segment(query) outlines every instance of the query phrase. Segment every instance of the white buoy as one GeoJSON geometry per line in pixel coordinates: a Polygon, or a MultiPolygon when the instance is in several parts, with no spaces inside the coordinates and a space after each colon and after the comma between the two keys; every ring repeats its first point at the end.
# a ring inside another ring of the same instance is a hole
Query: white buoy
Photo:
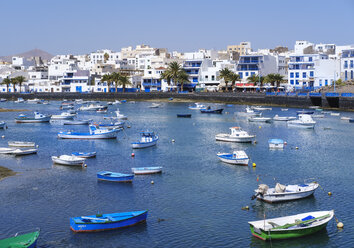
{"type": "Polygon", "coordinates": [[[5,135],[0,136],[3,138],[5,138],[5,135]]]}
{"type": "Polygon", "coordinates": [[[151,181],[151,184],[154,184],[154,181],[151,181]]]}
{"type": "Polygon", "coordinates": [[[337,225],[338,228],[343,228],[344,226],[345,225],[341,222],[338,222],[337,225]]]}
{"type": "Polygon", "coordinates": [[[175,140],[173,139],[170,141],[175,142],[175,140]]]}

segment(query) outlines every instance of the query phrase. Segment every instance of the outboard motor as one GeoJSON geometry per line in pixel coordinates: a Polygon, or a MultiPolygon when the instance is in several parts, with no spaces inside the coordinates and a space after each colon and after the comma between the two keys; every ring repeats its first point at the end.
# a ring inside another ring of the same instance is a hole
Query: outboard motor
{"type": "Polygon", "coordinates": [[[251,201],[252,200],[256,199],[258,195],[262,195],[262,196],[267,193],[267,192],[269,188],[266,184],[261,184],[259,185],[257,190],[255,190],[256,194],[255,194],[251,197],[251,201]]]}

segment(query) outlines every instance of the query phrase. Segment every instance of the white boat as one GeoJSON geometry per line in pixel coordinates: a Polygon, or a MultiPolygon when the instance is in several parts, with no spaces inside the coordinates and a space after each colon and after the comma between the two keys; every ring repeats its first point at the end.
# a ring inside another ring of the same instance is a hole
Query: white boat
{"type": "Polygon", "coordinates": [[[281,111],[288,111],[288,109],[286,108],[281,108],[281,111]]]}
{"type": "Polygon", "coordinates": [[[148,107],[151,108],[157,108],[161,106],[161,104],[157,103],[153,103],[148,107]]]}
{"type": "Polygon", "coordinates": [[[34,112],[34,117],[27,117],[26,115],[22,114],[20,114],[16,119],[15,117],[15,122],[18,123],[34,123],[49,122],[51,117],[51,115],[47,115],[41,114],[37,112],[34,112]]]}
{"type": "Polygon", "coordinates": [[[2,98],[0,98],[0,102],[6,102],[7,100],[8,99],[2,98]]]}
{"type": "Polygon", "coordinates": [[[206,108],[206,106],[202,104],[198,103],[195,103],[195,106],[189,106],[188,108],[192,110],[198,110],[206,108]]]}
{"type": "Polygon", "coordinates": [[[19,98],[15,101],[13,102],[17,103],[23,103],[26,101],[22,98],[19,98]]]}
{"type": "Polygon", "coordinates": [[[319,184],[315,182],[306,184],[287,185],[283,185],[278,182],[274,188],[270,188],[265,184],[260,184],[258,188],[255,191],[255,193],[252,198],[253,199],[258,198],[256,199],[262,200],[269,203],[279,202],[284,201],[295,200],[307,197],[313,194],[316,189],[318,188],[319,184]]]}
{"type": "Polygon", "coordinates": [[[162,167],[140,167],[138,168],[133,168],[131,169],[134,174],[139,175],[152,174],[161,173],[162,171],[162,167]]]}
{"type": "Polygon", "coordinates": [[[230,164],[245,165],[247,166],[249,162],[249,158],[247,154],[243,151],[242,150],[240,151],[233,151],[233,153],[217,153],[218,158],[223,162],[230,164]]]}
{"type": "Polygon", "coordinates": [[[310,106],[307,108],[312,109],[319,109],[321,107],[319,106],[310,106]]]}
{"type": "Polygon", "coordinates": [[[8,141],[8,146],[15,147],[35,147],[35,142],[31,142],[17,141],[8,141]]]}
{"type": "Polygon", "coordinates": [[[244,143],[248,143],[252,142],[255,137],[255,135],[250,135],[239,127],[231,127],[230,130],[231,130],[231,134],[223,134],[225,133],[217,134],[215,137],[217,141],[235,142],[244,143]]]}
{"type": "Polygon", "coordinates": [[[13,155],[18,156],[25,155],[36,154],[38,151],[38,149],[33,148],[31,149],[16,149],[10,153],[13,155]]]}
{"type": "Polygon", "coordinates": [[[344,116],[339,119],[344,120],[350,120],[352,118],[348,117],[344,117],[344,116]]]}
{"type": "Polygon", "coordinates": [[[89,128],[89,133],[84,133],[74,132],[68,131],[70,132],[59,132],[58,135],[59,138],[68,139],[107,139],[116,138],[120,129],[115,129],[111,130],[104,128],[100,128],[96,125],[90,125],[89,128]]]}
{"type": "Polygon", "coordinates": [[[248,107],[246,107],[246,111],[244,112],[240,112],[237,114],[241,115],[252,116],[258,117],[256,116],[261,116],[262,114],[261,112],[257,112],[252,109],[248,107]]]}
{"type": "Polygon", "coordinates": [[[75,114],[74,114],[66,112],[62,112],[61,114],[57,115],[53,115],[52,114],[51,119],[56,120],[65,120],[72,119],[77,115],[75,114]]]}
{"type": "Polygon", "coordinates": [[[0,154],[11,154],[15,149],[16,148],[1,147],[0,148],[0,154]]]}
{"type": "Polygon", "coordinates": [[[83,165],[85,161],[85,158],[78,157],[76,156],[62,155],[60,156],[53,156],[51,157],[53,162],[57,164],[68,165],[83,165]]]}
{"type": "Polygon", "coordinates": [[[128,117],[120,113],[119,109],[118,108],[116,112],[115,110],[116,117],[115,118],[117,119],[126,120],[127,118],[128,117]]]}
{"type": "Polygon", "coordinates": [[[302,128],[313,129],[316,123],[312,118],[311,115],[305,114],[299,114],[298,116],[299,118],[295,120],[288,121],[287,123],[289,127],[298,127],[302,128]]]}
{"type": "Polygon", "coordinates": [[[323,118],[326,116],[323,114],[314,114],[313,113],[312,118],[323,118]]]}
{"type": "Polygon", "coordinates": [[[272,110],[272,108],[259,106],[252,106],[251,108],[258,111],[271,110],[272,110]]]}
{"type": "Polygon", "coordinates": [[[81,111],[98,111],[96,110],[106,107],[102,105],[92,104],[91,104],[87,106],[82,106],[78,109],[81,111]]]}
{"type": "Polygon", "coordinates": [[[97,125],[101,128],[105,128],[110,130],[115,129],[122,129],[124,126],[124,122],[113,122],[109,123],[100,123],[97,125]]]}
{"type": "Polygon", "coordinates": [[[28,99],[27,102],[29,104],[39,104],[40,103],[40,99],[34,98],[36,99],[28,99]]]}
{"type": "Polygon", "coordinates": [[[115,101],[111,103],[114,105],[121,104],[121,101],[117,100],[116,99],[115,101]]]}
{"type": "Polygon", "coordinates": [[[268,140],[269,148],[272,149],[283,149],[284,147],[284,141],[281,139],[270,139],[268,140]]]}
{"type": "Polygon", "coordinates": [[[145,148],[153,146],[155,146],[159,138],[154,132],[148,131],[142,131],[144,132],[140,132],[140,138],[138,142],[135,142],[131,143],[132,147],[132,148],[136,149],[141,148],[145,148]]]}
{"type": "Polygon", "coordinates": [[[7,128],[6,123],[7,122],[1,121],[0,122],[0,129],[6,129],[7,128]]]}
{"type": "Polygon", "coordinates": [[[333,112],[329,114],[332,116],[340,116],[340,113],[333,112]]]}
{"type": "Polygon", "coordinates": [[[74,109],[74,105],[70,104],[68,105],[62,105],[58,108],[61,110],[70,110],[74,109]]]}
{"type": "Polygon", "coordinates": [[[248,121],[253,122],[264,122],[268,123],[272,122],[272,118],[266,117],[250,117],[249,116],[248,121]]]}
{"type": "Polygon", "coordinates": [[[66,121],[62,124],[65,125],[89,125],[92,120],[68,120],[70,121],[66,121]]]}
{"type": "Polygon", "coordinates": [[[273,118],[274,121],[285,121],[294,120],[297,118],[295,117],[281,116],[275,115],[273,118]]]}

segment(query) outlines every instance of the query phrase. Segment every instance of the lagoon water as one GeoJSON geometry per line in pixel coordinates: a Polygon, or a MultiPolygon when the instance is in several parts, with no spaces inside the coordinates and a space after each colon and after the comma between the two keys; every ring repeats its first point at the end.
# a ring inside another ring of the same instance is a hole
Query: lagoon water
{"type": "MultiPolygon", "coordinates": [[[[316,119],[317,124],[314,130],[288,128],[285,122],[275,122],[271,124],[249,123],[246,118],[236,115],[246,106],[236,105],[220,105],[226,113],[221,115],[202,114],[195,110],[188,110],[188,103],[162,103],[161,108],[148,108],[151,103],[143,102],[131,103],[127,102],[118,106],[122,113],[128,116],[131,127],[121,132],[116,140],[59,140],[56,135],[59,131],[68,130],[87,131],[87,126],[64,126],[59,122],[48,124],[16,124],[13,119],[20,113],[14,112],[0,113],[0,120],[6,121],[9,129],[0,131],[0,147],[6,147],[9,140],[34,141],[39,145],[39,154],[20,157],[0,155],[0,164],[20,173],[0,181],[0,239],[37,227],[42,228],[37,247],[271,247],[354,247],[353,181],[354,169],[354,124],[342,120],[337,116],[326,115],[323,119],[316,119]],[[344,230],[338,230],[334,219],[328,224],[327,229],[311,236],[292,240],[265,242],[252,237],[247,221],[290,215],[305,212],[335,209],[336,216],[344,225],[344,230]],[[97,233],[74,234],[70,229],[69,217],[149,209],[147,222],[133,227],[97,233]],[[318,181],[321,186],[312,197],[287,203],[271,204],[250,200],[254,190],[261,182],[273,187],[277,181],[283,184],[300,183],[306,179],[318,181]],[[97,182],[96,173],[103,170],[128,173],[132,167],[163,166],[163,173],[159,175],[136,176],[132,184],[97,182]],[[87,159],[87,168],[53,165],[50,156],[68,154],[75,151],[97,151],[97,158],[87,159]],[[216,142],[214,137],[216,133],[229,132],[228,127],[239,126],[256,136],[257,144],[247,144],[216,142]],[[248,167],[228,165],[220,162],[216,156],[216,152],[227,152],[244,149],[251,159],[248,167]],[[132,151],[130,143],[136,141],[139,131],[148,129],[157,132],[160,138],[156,147],[132,151]],[[268,150],[268,138],[281,138],[288,142],[284,150],[268,150]],[[176,118],[176,113],[192,113],[192,119],[176,118]],[[241,210],[246,204],[250,207],[249,211],[241,210]],[[252,163],[256,163],[256,168],[252,168],[252,163]]],[[[35,110],[51,114],[59,113],[60,102],[52,102],[48,105],[17,104],[10,102],[0,103],[2,108],[17,108],[35,110]]],[[[263,116],[285,115],[296,116],[296,108],[283,113],[275,106],[272,111],[264,111],[263,116]]],[[[106,114],[79,112],[78,117],[98,121],[106,114]]],[[[341,112],[341,116],[354,117],[354,113],[341,112]]],[[[109,111],[114,111],[117,106],[109,106],[109,111]]]]}

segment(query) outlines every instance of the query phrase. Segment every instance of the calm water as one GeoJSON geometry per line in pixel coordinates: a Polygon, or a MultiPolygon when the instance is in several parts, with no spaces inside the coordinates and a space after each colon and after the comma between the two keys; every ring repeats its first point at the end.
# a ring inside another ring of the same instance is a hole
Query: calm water
{"type": "MultiPolygon", "coordinates": [[[[152,103],[138,102],[119,105],[121,112],[129,117],[130,128],[120,133],[116,140],[58,140],[56,134],[62,130],[74,130],[87,131],[87,126],[63,126],[60,122],[49,124],[15,124],[14,119],[19,112],[0,113],[0,119],[8,123],[8,130],[0,130],[0,135],[6,135],[0,141],[0,147],[6,147],[9,140],[34,141],[39,145],[39,154],[15,158],[8,155],[0,155],[0,164],[20,173],[16,176],[0,180],[0,238],[5,238],[19,231],[40,227],[41,231],[38,247],[268,247],[272,245],[252,237],[247,221],[262,219],[265,213],[267,218],[283,216],[312,211],[334,209],[338,219],[344,223],[344,230],[338,230],[333,219],[325,230],[309,237],[272,243],[273,247],[354,247],[353,180],[354,152],[353,148],[354,125],[335,116],[326,115],[324,119],[317,119],[315,130],[289,129],[283,121],[270,124],[251,123],[234,113],[243,110],[245,106],[222,105],[226,112],[223,116],[202,114],[195,110],[189,110],[187,103],[163,103],[163,107],[152,109],[147,107],[152,103]],[[147,223],[129,228],[99,233],[75,234],[70,230],[69,217],[77,216],[138,210],[149,209],[147,223]],[[273,187],[277,181],[283,184],[300,183],[305,179],[315,178],[324,190],[319,188],[313,197],[297,201],[272,205],[258,201],[251,201],[250,197],[257,186],[257,175],[261,182],[273,187]],[[132,184],[121,184],[98,182],[96,176],[97,171],[106,170],[129,173],[131,167],[163,166],[164,172],[160,175],[136,176],[132,184]],[[52,164],[51,155],[69,154],[75,151],[97,151],[97,158],[87,160],[87,168],[82,169],[52,164]],[[257,135],[257,144],[244,144],[216,142],[214,138],[216,133],[227,132],[230,126],[240,126],[250,133],[257,135]],[[156,147],[133,151],[137,155],[132,159],[130,144],[138,138],[138,132],[146,129],[155,130],[161,137],[156,147]],[[251,159],[249,167],[227,165],[218,161],[216,152],[228,152],[237,149],[245,150],[251,159]],[[267,142],[269,138],[283,138],[288,144],[283,151],[269,151],[267,142]],[[192,113],[192,119],[176,118],[176,113],[192,113]],[[247,205],[251,207],[248,212],[240,209],[247,205]],[[326,193],[330,191],[334,194],[330,198],[326,193]],[[251,166],[252,162],[257,164],[256,169],[251,166]]],[[[59,102],[53,102],[49,105],[16,104],[2,102],[0,107],[36,110],[52,114],[59,113],[59,102]]],[[[295,116],[296,108],[282,113],[278,107],[264,112],[264,116],[284,115],[295,116]]],[[[79,113],[79,118],[90,118],[98,121],[106,114],[79,113]]],[[[341,112],[341,116],[354,117],[354,113],[341,112]]],[[[108,110],[113,111],[116,106],[110,106],[108,110]]]]}

